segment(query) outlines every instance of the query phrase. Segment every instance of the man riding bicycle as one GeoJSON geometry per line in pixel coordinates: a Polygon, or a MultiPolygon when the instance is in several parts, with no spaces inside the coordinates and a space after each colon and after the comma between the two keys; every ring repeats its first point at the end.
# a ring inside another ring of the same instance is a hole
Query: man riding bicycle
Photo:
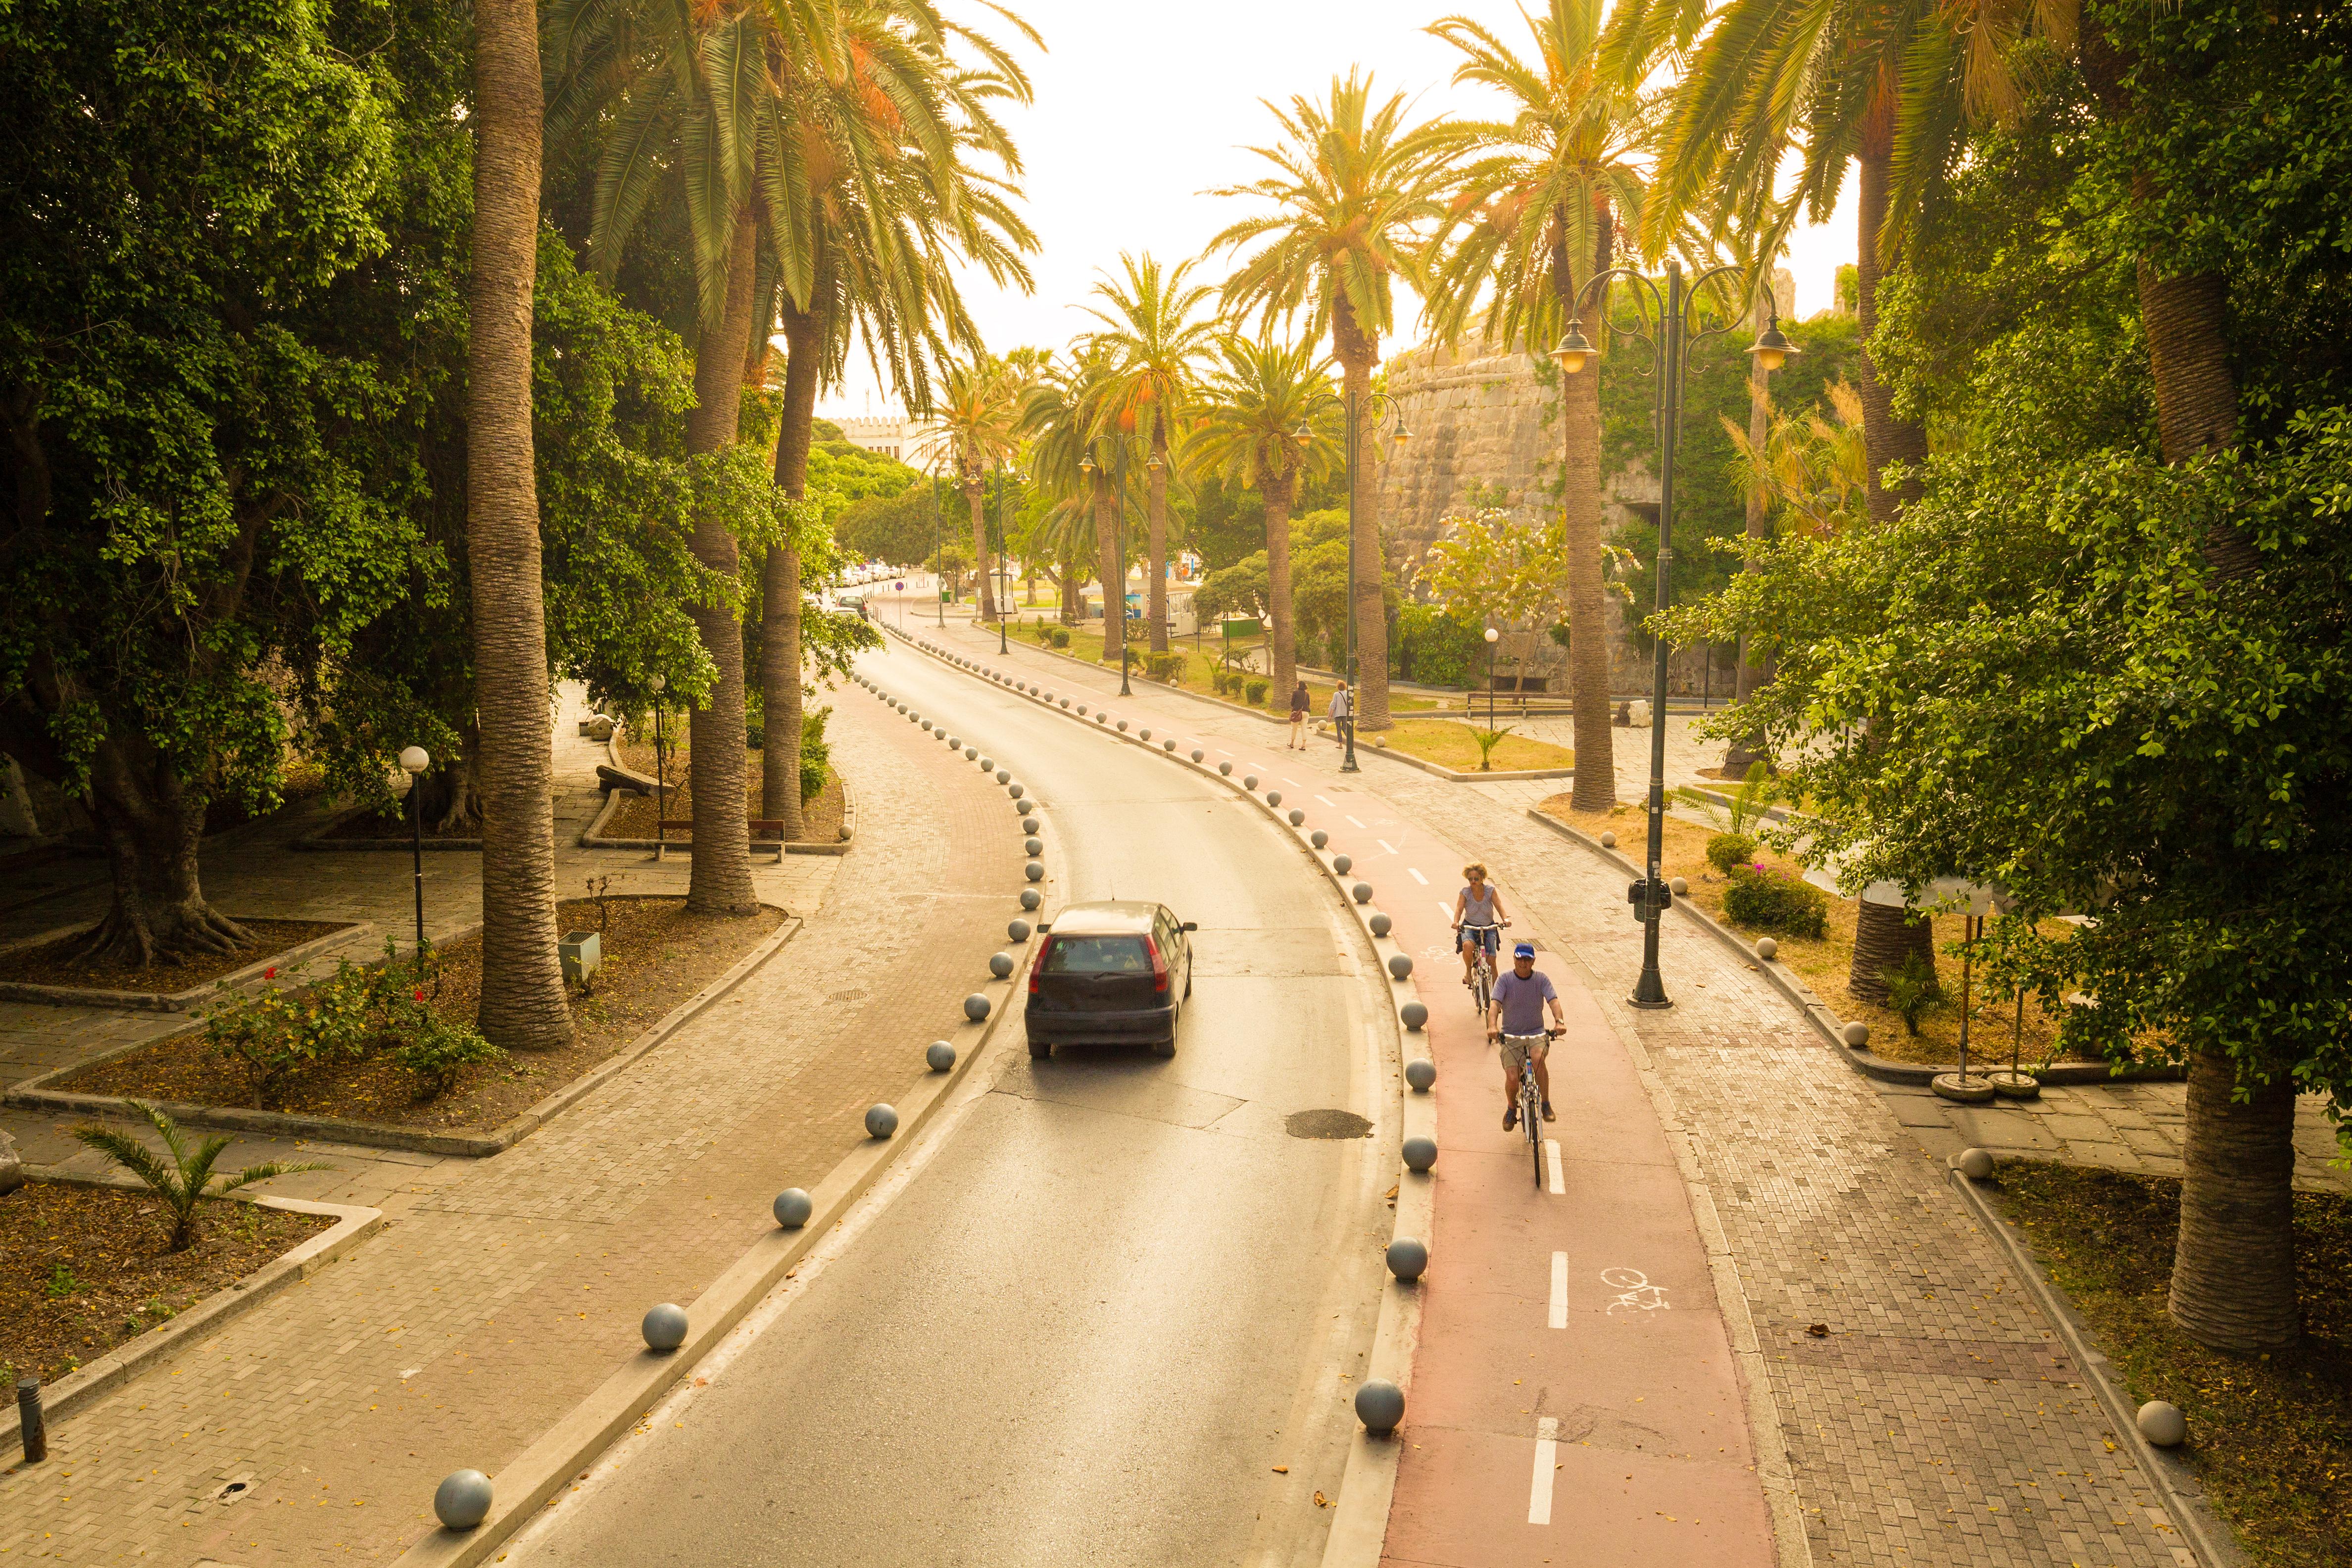
{"type": "Polygon", "coordinates": [[[1480,863],[1473,863],[1463,868],[1466,885],[1459,890],[1454,914],[1457,948],[1464,963],[1464,984],[1472,983],[1475,948],[1483,946],[1490,961],[1499,952],[1499,929],[1509,923],[1498,889],[1487,879],[1486,868],[1480,863]]]}
{"type": "Polygon", "coordinates": [[[1548,1004],[1555,1025],[1565,1029],[1564,1011],[1549,979],[1534,969],[1535,948],[1524,941],[1514,947],[1512,967],[1495,984],[1488,1027],[1489,1038],[1500,1041],[1507,1101],[1503,1128],[1508,1131],[1518,1124],[1518,1078],[1521,1061],[1530,1058],[1542,1102],[1542,1117],[1548,1122],[1557,1120],[1549,1100],[1547,1040],[1543,1021],[1543,1010],[1548,1004]]]}

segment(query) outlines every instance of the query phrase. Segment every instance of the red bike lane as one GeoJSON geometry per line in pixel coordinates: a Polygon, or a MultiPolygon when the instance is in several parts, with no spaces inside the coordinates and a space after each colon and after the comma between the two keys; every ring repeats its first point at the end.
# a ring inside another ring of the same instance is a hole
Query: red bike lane
{"type": "MultiPolygon", "coordinates": [[[[1509,866],[1491,867],[1517,921],[1505,939],[1538,941],[1538,965],[1559,993],[1567,1026],[1550,1050],[1553,1108],[1539,1183],[1522,1133],[1501,1127],[1507,1095],[1496,1047],[1488,1043],[1452,951],[1451,910],[1465,857],[1370,787],[1378,775],[1334,779],[1327,769],[1221,725],[1218,737],[1193,741],[1201,710],[1188,700],[1140,688],[1118,707],[1260,779],[1326,831],[1393,922],[1432,1016],[1405,1049],[1433,1058],[1439,1157],[1432,1172],[1434,1205],[1418,1339],[1381,1563],[1398,1568],[1513,1568],[1519,1564],[1585,1568],[1773,1568],[1773,1527],[1756,1466],[1740,1380],[1687,1190],[1633,1058],[1569,955],[1547,951],[1513,895],[1509,866]]],[[[1057,660],[1038,677],[1067,682],[1072,671],[1057,660]]]]}

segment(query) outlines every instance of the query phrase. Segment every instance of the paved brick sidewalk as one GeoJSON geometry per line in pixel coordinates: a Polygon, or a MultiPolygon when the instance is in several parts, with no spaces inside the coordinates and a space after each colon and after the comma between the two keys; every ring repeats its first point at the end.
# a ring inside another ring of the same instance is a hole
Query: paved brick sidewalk
{"type": "Polygon", "coordinates": [[[763,971],[614,1082],[504,1155],[475,1163],[439,1162],[390,1204],[396,1222],[364,1248],[55,1430],[50,1462],[0,1476],[0,1556],[89,1563],[287,1565],[392,1559],[430,1523],[430,1495],[440,1476],[463,1464],[495,1472],[636,1349],[639,1316],[656,1300],[688,1301],[772,1223],[767,1204],[783,1185],[813,1185],[860,1137],[863,1108],[919,1073],[920,1047],[954,1013],[1013,911],[1023,858],[1013,819],[979,775],[871,703],[837,703],[835,752],[861,789],[860,842],[842,862],[829,901],[763,971]],[[214,1500],[236,1478],[250,1483],[234,1504],[214,1500]]]}
{"type": "MultiPolygon", "coordinates": [[[[1665,1092],[1660,1120],[1687,1133],[1738,1262],[1777,1402],[1814,1563],[2193,1568],[2194,1560],[2043,1320],[1949,1187],[1941,1163],[1759,975],[1706,934],[1673,920],[1664,926],[1663,967],[1675,1008],[1651,1014],[1623,1005],[1640,966],[1640,929],[1626,916],[1623,880],[1598,859],[1526,818],[1521,805],[1374,759],[1345,779],[1328,744],[1298,756],[1297,775],[1367,826],[1339,839],[1376,838],[1411,864],[1419,825],[1493,866],[1524,928],[1574,963],[1621,1034],[1652,1064],[1665,1092]]],[[[1179,735],[1265,737],[1260,723],[1141,687],[1118,710],[1150,713],[1179,735]]],[[[1116,682],[1029,653],[1027,664],[1069,689],[1116,690],[1116,682]]],[[[1450,896],[1455,867],[1430,865],[1430,889],[1377,880],[1382,898],[1450,896]]],[[[1571,1064],[1555,1061],[1555,1085],[1573,1082],[1571,1064]]]]}

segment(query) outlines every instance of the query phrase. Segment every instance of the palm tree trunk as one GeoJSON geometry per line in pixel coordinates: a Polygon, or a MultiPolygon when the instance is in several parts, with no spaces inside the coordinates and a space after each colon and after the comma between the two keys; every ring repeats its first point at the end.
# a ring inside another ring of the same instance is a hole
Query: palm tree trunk
{"type": "Polygon", "coordinates": [[[1867,510],[1874,522],[1885,523],[1920,495],[1920,482],[1915,476],[1891,490],[1882,483],[1882,472],[1889,464],[1901,463],[1916,468],[1927,456],[1925,429],[1918,422],[1900,418],[1893,408],[1891,391],[1879,377],[1869,347],[1876,322],[1875,291],[1891,258],[1881,258],[1878,240],[1886,216],[1891,186],[1893,153],[1890,113],[1885,126],[1866,125],[1857,159],[1859,225],[1857,239],[1858,318],[1862,348],[1859,391],[1864,415],[1864,438],[1867,459],[1867,510]]]}
{"type": "Polygon", "coordinates": [[[1341,361],[1343,394],[1356,423],[1352,435],[1354,459],[1349,473],[1353,552],[1349,600],[1356,635],[1355,668],[1340,672],[1353,682],[1357,729],[1380,731],[1391,726],[1381,546],[1378,524],[1378,489],[1372,479],[1378,437],[1370,405],[1370,375],[1378,355],[1377,335],[1360,327],[1345,298],[1335,288],[1332,328],[1335,354],[1341,361]]]}
{"type": "Polygon", "coordinates": [[[1262,481],[1267,550],[1269,615],[1268,642],[1271,655],[1270,689],[1276,700],[1286,702],[1296,683],[1296,636],[1292,595],[1289,521],[1296,481],[1295,465],[1286,459],[1279,473],[1262,481]]]}
{"type": "MultiPolygon", "coordinates": [[[[697,604],[690,612],[717,675],[707,699],[690,712],[689,735],[693,826],[688,909],[696,914],[746,915],[757,908],[749,861],[743,637],[731,607],[697,604]]],[[[748,210],[737,214],[730,246],[725,305],[719,324],[705,326],[695,356],[696,406],[687,420],[688,455],[719,453],[733,443],[737,434],[746,341],[752,328],[756,226],[748,210]]],[[[691,548],[702,566],[731,581],[740,570],[736,541],[717,516],[705,514],[697,518],[691,548]]]]}
{"type": "Polygon", "coordinates": [[[1151,652],[1164,654],[1169,650],[1166,596],[1167,503],[1169,450],[1163,417],[1155,415],[1151,454],[1156,462],[1148,466],[1148,504],[1150,581],[1147,595],[1147,612],[1150,617],[1149,644],[1151,652]]]}
{"type": "Polygon", "coordinates": [[[1093,481],[1095,488],[1094,504],[1097,533],[1097,576],[1102,585],[1104,605],[1104,657],[1108,662],[1120,659],[1124,645],[1123,580],[1114,584],[1114,577],[1119,575],[1118,531],[1124,527],[1124,519],[1117,516],[1118,508],[1108,481],[1098,470],[1093,481]]]}
{"type": "MultiPolygon", "coordinates": [[[[803,711],[801,654],[803,600],[802,564],[797,540],[788,534],[770,548],[762,574],[761,679],[765,708],[761,816],[783,822],[782,838],[798,839],[803,831],[799,778],[803,711]]],[[[795,309],[787,297],[781,309],[787,355],[774,468],[774,481],[793,501],[804,500],[814,405],[821,382],[820,349],[824,322],[795,309]]]]}
{"type": "MultiPolygon", "coordinates": [[[[1769,374],[1758,356],[1750,355],[1748,448],[1756,461],[1761,462],[1769,440],[1769,374]]],[[[1744,702],[1770,679],[1767,665],[1756,657],[1747,632],[1740,633],[1736,679],[1736,699],[1744,702]]],[[[1743,777],[1755,762],[1766,761],[1761,733],[1752,732],[1736,739],[1729,746],[1722,767],[1727,777],[1743,777]]],[[[1746,498],[1744,536],[1752,542],[1769,538],[1769,511],[1764,487],[1751,484],[1746,498]]],[[[1769,277],[1760,278],[1753,312],[1759,330],[1769,314],[1771,299],[1769,277]]],[[[1751,558],[1743,564],[1743,572],[1760,572],[1760,563],[1751,558]]]]}
{"type": "Polygon", "coordinates": [[[2180,1215],[2168,1305],[2169,1316],[2190,1338],[2213,1349],[2242,1353],[2275,1350],[2292,1344],[2300,1335],[2293,1225],[2294,1088],[2291,1078],[2275,1071],[2267,1084],[2247,1084],[2248,1099],[2237,1100],[2237,1065],[2226,1052],[2206,1047],[2189,1053],[2180,1215]]]}
{"type": "Polygon", "coordinates": [[[979,607],[979,622],[984,623],[997,618],[993,584],[989,574],[992,563],[985,520],[985,487],[982,479],[976,474],[966,476],[963,488],[969,509],[972,531],[973,557],[979,573],[977,600],[979,607]]]}
{"type": "Polygon", "coordinates": [[[473,769],[482,807],[482,941],[478,1028],[494,1045],[509,1049],[562,1048],[576,1037],[557,952],[552,799],[552,742],[532,423],[532,321],[541,178],[541,85],[534,6],[526,0],[477,0],[475,19],[475,204],[467,347],[467,542],[479,743],[473,769]]]}
{"type": "Polygon", "coordinates": [[[1858,999],[1883,1005],[1890,998],[1889,976],[1900,972],[1914,955],[1933,966],[1934,953],[1932,918],[1914,915],[1903,905],[1881,903],[1865,899],[1858,900],[1856,932],[1847,989],[1858,999]]]}
{"type": "MultiPolygon", "coordinates": [[[[1563,563],[1570,635],[1570,677],[1575,765],[1571,791],[1571,810],[1605,813],[1616,805],[1610,660],[1601,532],[1604,509],[1601,471],[1601,366],[1591,363],[1581,374],[1560,376],[1563,476],[1563,516],[1567,560],[1563,563]]],[[[1575,316],[1579,282],[1566,255],[1566,222],[1558,224],[1553,276],[1564,315],[1575,316]]],[[[1604,213],[1587,279],[1605,270],[1613,259],[1613,226],[1604,213]]],[[[1606,330],[1609,291],[1601,289],[1594,318],[1606,330]]]]}

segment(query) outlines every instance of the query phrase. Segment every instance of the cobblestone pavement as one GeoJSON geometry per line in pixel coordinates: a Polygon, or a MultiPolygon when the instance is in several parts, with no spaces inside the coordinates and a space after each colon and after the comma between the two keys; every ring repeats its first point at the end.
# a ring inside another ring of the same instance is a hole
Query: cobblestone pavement
{"type": "MultiPolygon", "coordinates": [[[[1670,920],[1664,928],[1662,965],[1675,1008],[1643,1013],[1622,1004],[1640,968],[1641,930],[1625,913],[1623,880],[1600,860],[1528,819],[1519,802],[1370,759],[1354,777],[1339,774],[1336,750],[1325,744],[1299,756],[1297,779],[1361,826],[1334,829],[1339,847],[1361,847],[1368,877],[1393,863],[1372,850],[1388,847],[1431,879],[1429,889],[1381,887],[1381,895],[1450,898],[1455,865],[1414,863],[1462,851],[1493,866],[1525,933],[1574,963],[1622,1034],[1640,1043],[1667,1092],[1660,1119],[1686,1127],[1738,1264],[1777,1402],[1813,1563],[2193,1568],[2194,1560],[2047,1323],[1949,1186],[1940,1157],[1749,968],[1704,932],[1670,920]]],[[[1257,721],[1141,689],[1118,708],[1164,717],[1178,736],[1265,738],[1257,721]]],[[[1019,656],[1071,689],[1117,690],[1109,682],[1034,654],[1019,656]]]]}
{"type": "Polygon", "coordinates": [[[859,842],[841,862],[829,899],[791,943],[733,994],[604,1088],[508,1152],[484,1162],[422,1160],[403,1190],[378,1197],[394,1162],[379,1163],[364,1194],[336,1177],[288,1179],[289,1191],[371,1197],[392,1215],[388,1229],[356,1253],[53,1429],[50,1462],[0,1474],[0,1556],[92,1564],[139,1562],[184,1568],[204,1560],[256,1568],[392,1559],[430,1523],[430,1496],[441,1475],[463,1465],[496,1472],[635,1351],[642,1312],[658,1300],[688,1301],[770,1226],[769,1200],[784,1185],[813,1186],[862,1136],[862,1110],[916,1076],[921,1045],[950,1020],[1013,912],[1024,855],[1002,795],[873,703],[837,703],[835,755],[860,789],[859,842]],[[215,1500],[236,1479],[249,1483],[233,1504],[215,1500]]]}

